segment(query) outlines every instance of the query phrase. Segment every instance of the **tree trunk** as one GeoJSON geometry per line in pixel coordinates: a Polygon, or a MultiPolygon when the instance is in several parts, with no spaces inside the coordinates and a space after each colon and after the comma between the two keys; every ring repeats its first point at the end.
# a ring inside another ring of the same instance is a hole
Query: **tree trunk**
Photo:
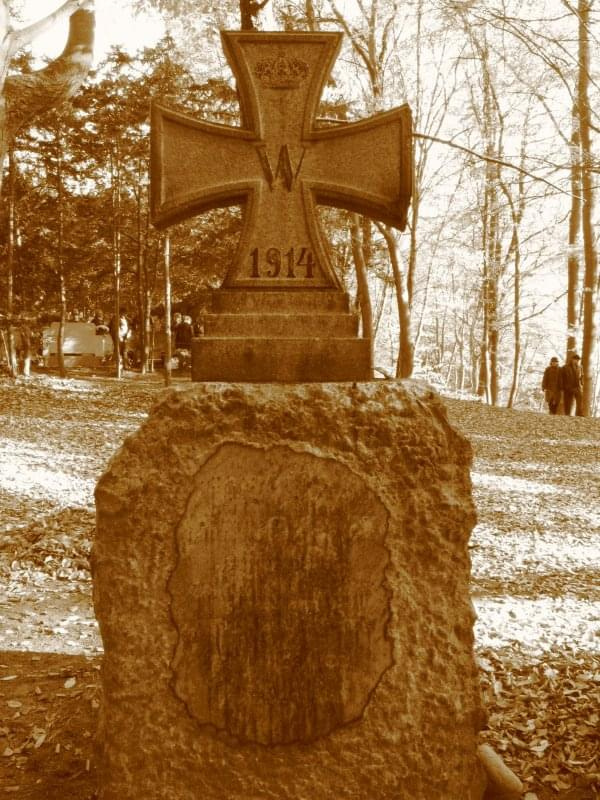
{"type": "Polygon", "coordinates": [[[591,4],[590,0],[579,0],[578,5],[579,33],[579,54],[577,100],[581,142],[582,168],[581,180],[582,196],[582,229],[584,264],[583,299],[583,328],[581,362],[583,377],[583,415],[588,416],[591,410],[593,394],[593,371],[594,357],[597,339],[596,306],[596,297],[598,277],[598,260],[594,230],[594,213],[595,195],[593,181],[594,162],[591,147],[591,112],[588,94],[590,77],[590,14],[591,4]]]}
{"type": "Polygon", "coordinates": [[[487,317],[488,330],[487,335],[487,345],[489,369],[488,374],[488,403],[494,406],[498,405],[499,393],[499,315],[498,282],[501,269],[500,265],[501,255],[500,230],[500,206],[498,194],[498,170],[494,169],[490,182],[488,244],[488,263],[486,287],[487,317]]]}
{"type": "Polygon", "coordinates": [[[486,398],[486,402],[490,403],[490,383],[489,376],[490,372],[489,363],[489,312],[488,291],[488,284],[489,280],[488,273],[489,266],[484,260],[484,273],[482,285],[482,304],[483,312],[482,329],[479,362],[479,368],[477,384],[477,396],[486,398]]]}
{"type": "Polygon", "coordinates": [[[516,399],[519,385],[521,346],[521,321],[520,317],[521,289],[520,248],[517,242],[514,258],[514,311],[513,309],[514,331],[513,370],[512,381],[507,406],[508,408],[512,408],[516,399]]]}
{"type": "Polygon", "coordinates": [[[2,348],[8,365],[10,370],[10,366],[11,360],[10,351],[8,339],[8,328],[7,331],[0,328],[0,338],[2,342],[2,348]]]}
{"type": "Polygon", "coordinates": [[[415,180],[411,202],[411,218],[408,263],[406,284],[407,292],[407,300],[410,307],[412,308],[417,261],[417,232],[419,217],[419,207],[420,203],[419,186],[415,180]]]}
{"type": "MultiPolygon", "coordinates": [[[[149,259],[149,231],[150,227],[149,210],[149,198],[145,196],[143,204],[141,190],[138,200],[138,268],[140,277],[141,311],[141,373],[154,372],[153,354],[154,350],[154,340],[151,316],[152,299],[155,280],[151,284],[150,280],[149,259]],[[142,208],[146,209],[142,215],[142,208]]],[[[146,183],[140,178],[140,186],[146,183]]]]}
{"type": "Polygon", "coordinates": [[[66,284],[61,254],[59,257],[60,269],[59,279],[60,287],[60,316],[57,334],[57,358],[59,375],[61,379],[67,378],[67,371],[65,363],[64,350],[64,336],[67,313],[67,305],[66,284]]]}
{"type": "Polygon", "coordinates": [[[312,0],[305,0],[305,13],[308,31],[314,31],[318,30],[318,25],[315,12],[314,4],[312,0]]]}
{"type": "Polygon", "coordinates": [[[114,351],[115,377],[119,380],[122,376],[122,365],[120,333],[121,299],[121,232],[120,227],[121,223],[120,216],[120,155],[117,142],[116,149],[111,154],[111,194],[112,216],[112,256],[113,260],[114,322],[114,351]]]}
{"type": "Polygon", "coordinates": [[[351,214],[350,220],[351,244],[356,273],[358,298],[360,306],[363,338],[368,339],[370,343],[370,360],[373,365],[373,317],[367,275],[367,266],[363,246],[363,232],[359,215],[351,214]]]}
{"type": "Polygon", "coordinates": [[[484,209],[484,277],[483,282],[484,304],[484,328],[482,346],[482,386],[488,403],[495,406],[498,402],[499,369],[498,364],[499,333],[498,304],[498,284],[500,269],[500,220],[499,201],[497,184],[498,180],[498,171],[495,165],[492,170],[486,169],[486,199],[484,209]]]}
{"type": "Polygon", "coordinates": [[[64,335],[67,312],[67,295],[64,256],[64,199],[62,165],[62,131],[60,124],[55,133],[56,139],[56,145],[57,171],[56,175],[57,185],[58,228],[57,249],[57,268],[59,280],[60,319],[57,334],[57,356],[59,376],[63,379],[67,377],[67,372],[64,357],[64,335]]]}
{"type": "Polygon", "coordinates": [[[397,243],[392,231],[387,225],[378,227],[383,233],[388,250],[394,278],[398,311],[399,329],[399,349],[396,367],[396,378],[409,378],[412,374],[414,366],[414,347],[411,332],[411,315],[407,281],[399,259],[397,243]]]}
{"type": "Polygon", "coordinates": [[[164,242],[164,295],[165,317],[165,362],[164,366],[165,370],[165,386],[171,386],[172,369],[171,367],[172,353],[171,309],[171,287],[170,264],[170,238],[167,232],[164,242]]]}
{"type": "Polygon", "coordinates": [[[138,189],[135,193],[136,207],[136,266],[137,288],[138,343],[141,375],[147,373],[148,357],[148,332],[146,324],[147,276],[145,260],[146,260],[146,251],[142,239],[142,184],[142,174],[138,164],[138,189]]]}
{"type": "Polygon", "coordinates": [[[32,348],[31,345],[31,330],[28,324],[22,324],[19,329],[22,358],[21,370],[24,377],[30,377],[31,369],[32,348]]]}
{"type": "Polygon", "coordinates": [[[579,276],[580,264],[579,239],[581,224],[581,146],[577,106],[574,105],[571,140],[571,206],[569,216],[568,243],[568,258],[567,267],[568,273],[567,296],[567,323],[568,331],[567,335],[566,352],[567,357],[577,349],[577,333],[579,325],[579,276]]]}
{"type": "Polygon", "coordinates": [[[239,0],[241,24],[241,30],[256,30],[255,19],[259,13],[265,6],[269,0],[262,0],[260,3],[259,0],[239,0]]]}
{"type": "Polygon", "coordinates": [[[7,331],[7,362],[10,376],[16,379],[18,372],[14,332],[11,320],[14,313],[14,270],[16,235],[16,167],[13,148],[8,152],[8,178],[9,182],[8,193],[8,237],[6,262],[7,260],[7,312],[9,319],[7,331]]]}

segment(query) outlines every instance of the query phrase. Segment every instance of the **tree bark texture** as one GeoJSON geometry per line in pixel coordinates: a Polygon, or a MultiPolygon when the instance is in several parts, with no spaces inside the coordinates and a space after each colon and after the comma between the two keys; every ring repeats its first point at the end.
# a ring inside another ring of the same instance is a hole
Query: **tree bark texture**
{"type": "Polygon", "coordinates": [[[262,2],[258,2],[258,0],[240,0],[241,30],[256,30],[255,19],[263,8],[265,7],[269,0],[262,0],[262,2]]]}
{"type": "Polygon", "coordinates": [[[569,216],[568,241],[567,284],[567,332],[566,355],[576,351],[577,345],[577,333],[580,321],[579,314],[579,295],[580,255],[578,247],[580,242],[581,220],[581,147],[577,104],[573,109],[573,119],[570,145],[571,155],[571,206],[569,216]]]}
{"type": "Polygon", "coordinates": [[[396,378],[409,378],[412,374],[414,363],[414,350],[411,332],[411,319],[410,302],[406,276],[399,259],[397,243],[392,230],[387,226],[381,226],[380,229],[383,233],[388,250],[393,273],[397,302],[399,326],[399,349],[396,368],[396,378]]]}
{"type": "MultiPolygon", "coordinates": [[[[12,148],[7,156],[9,165],[8,174],[9,185],[8,190],[8,236],[6,260],[7,264],[7,295],[6,302],[8,318],[11,318],[14,312],[14,270],[16,235],[16,199],[15,195],[16,177],[16,164],[12,148]]],[[[10,322],[7,329],[7,362],[11,377],[16,377],[18,373],[14,331],[13,327],[10,322]]]]}
{"type": "Polygon", "coordinates": [[[57,245],[57,269],[59,280],[60,319],[57,334],[57,356],[59,376],[63,379],[67,377],[67,372],[64,357],[64,334],[67,315],[67,290],[65,270],[64,247],[64,196],[62,162],[63,155],[62,128],[59,124],[55,132],[56,142],[56,158],[57,162],[56,171],[57,193],[58,230],[57,245]]]}
{"type": "Polygon", "coordinates": [[[588,93],[590,81],[590,13],[592,4],[591,0],[579,0],[578,5],[579,33],[579,55],[577,101],[581,143],[582,169],[581,178],[582,200],[582,230],[584,261],[583,300],[583,330],[581,359],[583,375],[583,416],[589,416],[592,404],[593,392],[593,365],[597,339],[596,298],[598,275],[598,264],[597,247],[594,235],[594,215],[595,195],[593,181],[593,157],[591,145],[591,111],[588,93]]]}
{"type": "Polygon", "coordinates": [[[370,341],[371,351],[371,363],[373,363],[373,316],[367,277],[367,264],[363,247],[364,239],[362,225],[358,214],[351,214],[351,243],[357,281],[357,290],[360,307],[362,327],[362,336],[370,341]]]}
{"type": "Polygon", "coordinates": [[[118,140],[111,156],[111,194],[112,216],[112,246],[114,301],[114,336],[113,343],[114,351],[115,375],[117,379],[121,378],[123,365],[121,354],[120,331],[121,301],[121,199],[120,173],[121,167],[119,145],[118,140]]]}
{"type": "Polygon", "coordinates": [[[171,255],[170,238],[167,232],[164,241],[164,297],[165,317],[164,321],[165,339],[165,365],[164,380],[166,388],[171,385],[172,375],[172,340],[171,317],[171,278],[170,269],[171,255]]]}

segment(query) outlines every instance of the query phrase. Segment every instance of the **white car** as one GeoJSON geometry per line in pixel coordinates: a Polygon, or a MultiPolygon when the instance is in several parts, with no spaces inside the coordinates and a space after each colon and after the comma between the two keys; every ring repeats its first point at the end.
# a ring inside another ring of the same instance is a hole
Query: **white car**
{"type": "MultiPolygon", "coordinates": [[[[77,322],[66,322],[64,330],[63,351],[67,366],[93,366],[112,354],[113,348],[112,338],[109,333],[97,328],[93,323],[77,322]]],[[[42,351],[45,363],[49,366],[56,365],[57,341],[59,322],[53,322],[50,326],[44,329],[42,335],[42,351]]]]}

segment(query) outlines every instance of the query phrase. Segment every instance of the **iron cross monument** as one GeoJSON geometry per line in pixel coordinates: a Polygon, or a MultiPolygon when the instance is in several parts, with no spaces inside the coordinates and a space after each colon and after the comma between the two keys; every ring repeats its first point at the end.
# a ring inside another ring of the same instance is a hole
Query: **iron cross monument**
{"type": "Polygon", "coordinates": [[[348,299],[333,268],[317,218],[316,204],[325,204],[355,211],[404,230],[412,186],[411,112],[407,105],[350,124],[316,127],[316,114],[322,91],[341,44],[342,33],[221,32],[224,50],[238,83],[242,124],[241,128],[198,120],[154,103],[152,115],[152,221],[161,228],[216,207],[243,205],[243,224],[237,253],[205,319],[205,335],[193,341],[192,379],[197,380],[274,381],[369,380],[372,376],[369,341],[357,337],[357,320],[349,310],[348,299]]]}

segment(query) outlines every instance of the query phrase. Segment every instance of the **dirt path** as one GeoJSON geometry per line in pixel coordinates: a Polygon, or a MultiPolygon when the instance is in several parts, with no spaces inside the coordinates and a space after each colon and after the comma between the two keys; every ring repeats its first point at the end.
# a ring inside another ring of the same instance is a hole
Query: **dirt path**
{"type": "MultiPolygon", "coordinates": [[[[599,800],[600,772],[596,741],[600,711],[600,589],[596,576],[600,537],[600,420],[553,418],[540,414],[491,409],[476,403],[447,400],[450,420],[471,440],[474,448],[473,485],[480,520],[472,536],[473,597],[478,615],[476,635],[483,690],[490,716],[485,736],[525,782],[529,800],[599,800]]],[[[94,523],[93,496],[94,483],[125,436],[136,428],[162,390],[159,379],[129,376],[120,382],[109,379],[67,380],[39,377],[17,384],[0,379],[0,787],[9,796],[32,799],[89,800],[94,796],[93,736],[99,703],[98,671],[102,646],[91,607],[91,585],[87,560],[94,523]]]]}

